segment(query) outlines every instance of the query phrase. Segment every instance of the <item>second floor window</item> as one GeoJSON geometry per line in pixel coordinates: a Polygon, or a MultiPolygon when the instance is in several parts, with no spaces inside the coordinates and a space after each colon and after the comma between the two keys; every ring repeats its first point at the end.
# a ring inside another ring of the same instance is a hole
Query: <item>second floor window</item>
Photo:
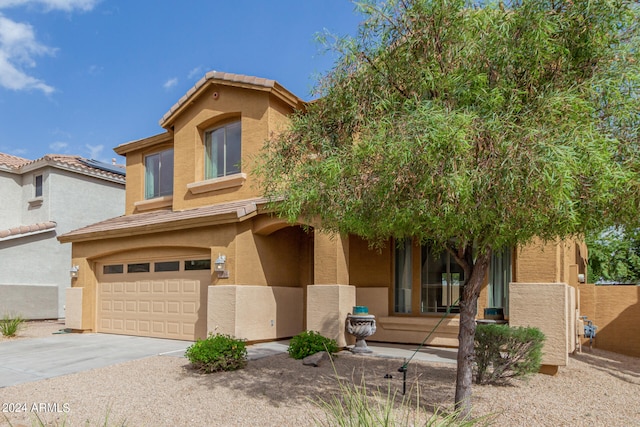
{"type": "Polygon", "coordinates": [[[169,149],[161,152],[146,156],[145,159],[145,199],[150,199],[163,196],[171,195],[173,191],[173,149],[169,149]]]}
{"type": "Polygon", "coordinates": [[[42,175],[38,175],[36,176],[35,177],[35,197],[42,197],[43,195],[43,177],[42,175]]]}
{"type": "Polygon", "coordinates": [[[205,179],[210,179],[240,173],[241,149],[241,123],[237,121],[206,132],[205,137],[205,179]]]}

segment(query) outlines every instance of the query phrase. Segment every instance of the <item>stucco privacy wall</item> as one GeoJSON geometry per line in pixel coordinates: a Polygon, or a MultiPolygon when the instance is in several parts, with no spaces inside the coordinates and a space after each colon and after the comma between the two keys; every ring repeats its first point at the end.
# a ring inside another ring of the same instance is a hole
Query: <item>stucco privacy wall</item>
{"type": "MultiPolygon", "coordinates": [[[[640,357],[640,286],[598,286],[591,284],[579,284],[581,313],[586,316],[598,327],[594,346],[601,349],[636,357],[640,357]]],[[[583,345],[588,343],[588,340],[584,340],[583,345]]]]}
{"type": "Polygon", "coordinates": [[[59,290],[57,285],[52,285],[2,284],[0,287],[0,315],[20,316],[25,319],[53,319],[58,318],[58,310],[57,303],[59,290]]]}
{"type": "Polygon", "coordinates": [[[509,292],[510,306],[510,317],[509,324],[513,327],[537,327],[547,336],[544,343],[542,364],[550,366],[566,366],[568,362],[568,354],[573,351],[570,336],[575,334],[575,320],[571,320],[575,315],[575,290],[564,283],[511,283],[509,292]]]}
{"type": "Polygon", "coordinates": [[[229,334],[248,341],[263,340],[270,340],[294,336],[303,330],[303,288],[239,285],[209,286],[208,295],[207,318],[207,327],[208,333],[218,333],[229,334]]]}
{"type": "Polygon", "coordinates": [[[67,288],[66,293],[66,311],[65,324],[66,328],[78,330],[83,329],[82,318],[83,296],[83,288],[79,287],[77,288],[67,288]]]}

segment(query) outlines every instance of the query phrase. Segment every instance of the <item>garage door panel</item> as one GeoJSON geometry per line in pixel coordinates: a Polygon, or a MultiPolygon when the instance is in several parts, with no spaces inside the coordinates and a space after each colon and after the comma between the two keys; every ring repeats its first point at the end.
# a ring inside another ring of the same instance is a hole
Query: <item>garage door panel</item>
{"type": "Polygon", "coordinates": [[[128,332],[136,332],[138,331],[137,326],[137,319],[125,319],[124,323],[125,327],[125,330],[128,332]]]}
{"type": "Polygon", "coordinates": [[[197,313],[197,303],[193,302],[183,302],[182,307],[182,313],[185,314],[189,314],[193,315],[197,313]]]}
{"type": "Polygon", "coordinates": [[[150,313],[151,311],[151,302],[146,300],[144,301],[139,301],[138,304],[138,312],[142,314],[145,313],[150,313]]]}
{"type": "Polygon", "coordinates": [[[148,320],[138,320],[138,325],[137,329],[140,334],[148,333],[151,332],[151,322],[148,320]]]}
{"type": "Polygon", "coordinates": [[[181,281],[175,280],[169,280],[166,285],[167,289],[167,293],[174,294],[180,293],[181,289],[181,281]]]}
{"type": "Polygon", "coordinates": [[[206,305],[201,305],[201,298],[206,298],[206,284],[201,285],[200,280],[186,279],[170,279],[166,280],[149,280],[134,282],[120,282],[100,283],[98,293],[98,332],[190,340],[206,337],[206,305]]]}
{"type": "Polygon", "coordinates": [[[120,313],[124,312],[124,307],[125,305],[123,300],[115,300],[113,301],[112,302],[112,311],[115,313],[120,313]]]}
{"type": "Polygon", "coordinates": [[[197,296],[199,289],[198,283],[194,281],[189,281],[185,280],[182,284],[182,292],[185,294],[194,295],[192,296],[197,296]]]}
{"type": "Polygon", "coordinates": [[[165,294],[165,287],[166,283],[163,281],[154,281],[152,286],[153,288],[153,293],[165,294]]]}
{"type": "Polygon", "coordinates": [[[161,314],[165,313],[166,310],[164,301],[153,301],[152,304],[152,312],[154,313],[161,314]]]}
{"type": "Polygon", "coordinates": [[[151,294],[151,283],[148,281],[140,281],[142,282],[137,282],[138,284],[138,292],[141,294],[151,294]]]}

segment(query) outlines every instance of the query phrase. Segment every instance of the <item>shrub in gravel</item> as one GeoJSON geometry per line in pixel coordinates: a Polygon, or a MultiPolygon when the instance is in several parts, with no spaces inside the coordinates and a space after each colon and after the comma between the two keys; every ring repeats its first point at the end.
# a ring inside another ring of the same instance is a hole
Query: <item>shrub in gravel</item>
{"type": "Polygon", "coordinates": [[[244,368],[247,362],[247,353],[245,341],[223,334],[212,334],[207,339],[199,340],[188,348],[185,354],[188,359],[195,368],[204,373],[210,373],[222,371],[231,371],[244,368]]]}
{"type": "Polygon", "coordinates": [[[24,322],[24,319],[20,316],[10,316],[6,314],[0,320],[0,331],[2,335],[7,337],[11,337],[15,336],[17,332],[20,328],[24,322]]]}
{"type": "Polygon", "coordinates": [[[313,354],[323,351],[327,351],[327,353],[332,354],[338,352],[339,349],[335,340],[323,336],[319,333],[314,331],[305,331],[293,337],[290,341],[288,348],[289,356],[295,359],[302,359],[313,354]]]}
{"type": "Polygon", "coordinates": [[[514,377],[521,377],[538,372],[541,365],[542,349],[545,336],[538,328],[530,327],[510,327],[506,325],[477,325],[475,336],[475,379],[477,384],[504,384],[514,377]]]}

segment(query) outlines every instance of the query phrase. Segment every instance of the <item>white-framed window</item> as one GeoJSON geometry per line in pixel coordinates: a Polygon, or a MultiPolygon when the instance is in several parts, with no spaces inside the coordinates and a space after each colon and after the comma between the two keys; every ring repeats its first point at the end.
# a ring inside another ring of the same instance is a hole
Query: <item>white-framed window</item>
{"type": "Polygon", "coordinates": [[[217,178],[239,173],[241,172],[241,121],[235,121],[205,132],[205,179],[217,178]]]}
{"type": "Polygon", "coordinates": [[[173,149],[169,149],[160,152],[145,156],[145,199],[151,199],[164,196],[172,195],[173,191],[173,178],[174,164],[173,149]]]}

